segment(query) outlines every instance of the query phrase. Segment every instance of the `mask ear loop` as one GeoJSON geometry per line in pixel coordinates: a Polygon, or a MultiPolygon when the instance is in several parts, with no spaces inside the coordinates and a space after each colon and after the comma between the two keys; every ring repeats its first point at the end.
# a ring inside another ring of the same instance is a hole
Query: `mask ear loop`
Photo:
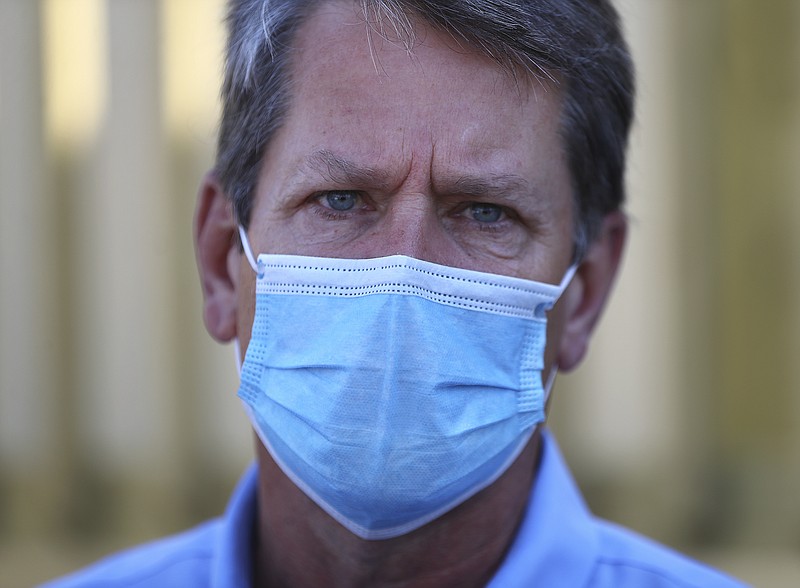
{"type": "Polygon", "coordinates": [[[553,364],[551,368],[546,381],[543,387],[544,397],[544,401],[545,407],[549,400],[550,394],[555,380],[558,372],[558,368],[557,364],[553,364]]]}
{"type": "Polygon", "coordinates": [[[250,244],[246,234],[245,230],[242,225],[238,225],[238,229],[243,249],[246,257],[254,272],[258,273],[257,264],[254,258],[250,244]]]}
{"type": "MultiPolygon", "coordinates": [[[[244,253],[250,265],[255,272],[258,273],[257,264],[254,258],[250,244],[245,230],[241,224],[238,227],[238,229],[240,238],[244,253]]],[[[241,375],[243,362],[238,338],[233,338],[233,346],[237,370],[237,372],[241,378],[241,375]]]]}
{"type": "Polygon", "coordinates": [[[243,363],[242,358],[238,337],[235,337],[232,341],[235,359],[237,369],[237,373],[241,378],[242,367],[243,363]]]}
{"type": "Polygon", "coordinates": [[[563,293],[571,282],[573,278],[576,273],[579,266],[578,264],[574,264],[569,267],[564,276],[561,282],[558,287],[561,293],[563,293]]]}
{"type": "MultiPolygon", "coordinates": [[[[551,368],[546,381],[543,386],[544,398],[545,406],[549,400],[549,399],[552,388],[558,372],[558,364],[552,364],[551,368]]],[[[569,267],[561,281],[558,287],[562,295],[571,282],[580,264],[575,263],[569,267]]]]}

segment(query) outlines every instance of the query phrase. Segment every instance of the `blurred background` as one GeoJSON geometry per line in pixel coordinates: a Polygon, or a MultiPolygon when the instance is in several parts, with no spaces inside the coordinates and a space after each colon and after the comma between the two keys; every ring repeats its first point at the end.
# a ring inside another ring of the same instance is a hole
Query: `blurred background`
{"type": "MultiPolygon", "coordinates": [[[[192,210],[199,180],[213,159],[223,36],[223,0],[0,0],[0,585],[27,586],[78,567],[119,548],[179,530],[221,512],[234,483],[252,456],[252,437],[238,399],[233,350],[214,343],[204,331],[191,237],[192,210]]],[[[587,362],[577,373],[560,377],[551,422],[593,510],[762,586],[800,586],[800,133],[800,2],[791,0],[618,0],[639,73],[638,117],[631,147],[629,183],[632,230],[624,270],[587,362]]]]}

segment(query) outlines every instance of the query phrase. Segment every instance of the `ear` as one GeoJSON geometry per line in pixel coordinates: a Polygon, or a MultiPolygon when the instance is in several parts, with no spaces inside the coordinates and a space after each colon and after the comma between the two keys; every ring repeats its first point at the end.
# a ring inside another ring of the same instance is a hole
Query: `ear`
{"type": "Polygon", "coordinates": [[[600,233],[591,244],[570,285],[564,294],[565,310],[563,333],[559,344],[558,365],[560,370],[567,371],[575,368],[585,356],[591,335],[601,315],[612,288],[620,263],[627,233],[627,219],[623,212],[616,211],[609,214],[604,218],[600,233]]]}
{"type": "Polygon", "coordinates": [[[204,301],[203,314],[205,325],[212,337],[221,342],[227,342],[236,337],[237,290],[240,255],[235,223],[231,204],[224,192],[215,174],[212,170],[204,177],[199,191],[194,222],[194,243],[204,301]]]}

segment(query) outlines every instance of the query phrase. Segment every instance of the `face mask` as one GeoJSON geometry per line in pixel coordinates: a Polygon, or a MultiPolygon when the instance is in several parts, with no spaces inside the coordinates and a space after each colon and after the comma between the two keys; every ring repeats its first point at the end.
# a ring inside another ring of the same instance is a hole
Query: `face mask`
{"type": "Polygon", "coordinates": [[[246,253],[257,274],[255,314],[251,338],[242,368],[239,393],[258,435],[277,464],[299,488],[342,525],[363,539],[385,539],[405,534],[437,518],[491,484],[512,464],[545,416],[546,397],[556,369],[546,387],[542,385],[546,328],[545,312],[553,306],[575,272],[572,268],[559,286],[443,266],[403,256],[368,259],[340,259],[261,254],[255,263],[245,233],[240,229],[246,253]]]}

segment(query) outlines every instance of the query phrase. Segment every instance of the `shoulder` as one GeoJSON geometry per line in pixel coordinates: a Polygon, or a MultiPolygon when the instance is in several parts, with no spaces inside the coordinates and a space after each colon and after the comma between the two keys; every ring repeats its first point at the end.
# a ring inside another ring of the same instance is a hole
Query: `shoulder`
{"type": "Polygon", "coordinates": [[[138,587],[201,588],[208,585],[215,542],[221,522],[213,520],[177,535],[161,539],[111,555],[81,570],[46,584],[40,588],[134,588],[138,587]]]}
{"type": "Polygon", "coordinates": [[[224,516],[207,522],[187,531],[112,555],[82,570],[42,586],[41,588],[207,588],[212,585],[231,588],[249,586],[249,572],[251,568],[251,548],[253,524],[256,517],[257,468],[253,464],[241,479],[229,502],[224,516]]]}
{"type": "Polygon", "coordinates": [[[706,565],[693,560],[651,540],[607,521],[598,521],[598,533],[600,541],[600,549],[590,584],[593,588],[607,587],[644,586],[671,588],[743,588],[744,584],[706,565]]]}

